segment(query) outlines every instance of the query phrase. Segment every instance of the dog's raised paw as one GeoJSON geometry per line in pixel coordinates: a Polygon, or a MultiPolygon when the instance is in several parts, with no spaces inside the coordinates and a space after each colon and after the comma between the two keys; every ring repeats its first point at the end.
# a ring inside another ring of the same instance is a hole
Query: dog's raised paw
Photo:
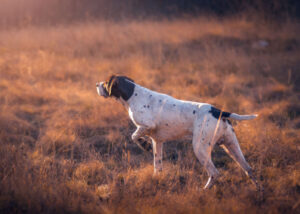
{"type": "Polygon", "coordinates": [[[152,145],[151,143],[146,140],[148,139],[146,139],[142,137],[143,138],[139,138],[138,141],[138,142],[143,149],[148,152],[152,152],[152,145]]]}

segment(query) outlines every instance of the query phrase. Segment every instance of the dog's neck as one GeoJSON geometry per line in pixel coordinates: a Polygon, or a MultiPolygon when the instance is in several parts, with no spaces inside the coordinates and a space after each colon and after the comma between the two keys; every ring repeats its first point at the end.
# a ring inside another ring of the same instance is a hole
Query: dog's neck
{"type": "Polygon", "coordinates": [[[122,104],[126,109],[127,110],[129,110],[129,106],[130,107],[128,102],[126,101],[121,97],[119,98],[115,98],[118,102],[122,104]]]}
{"type": "Polygon", "coordinates": [[[123,96],[121,96],[118,98],[115,97],[115,99],[125,107],[127,111],[129,110],[131,103],[131,102],[137,94],[137,92],[136,91],[143,88],[143,89],[150,90],[148,89],[147,89],[135,83],[128,80],[125,80],[131,83],[132,84],[134,84],[134,90],[130,97],[126,100],[121,97],[123,96]]]}

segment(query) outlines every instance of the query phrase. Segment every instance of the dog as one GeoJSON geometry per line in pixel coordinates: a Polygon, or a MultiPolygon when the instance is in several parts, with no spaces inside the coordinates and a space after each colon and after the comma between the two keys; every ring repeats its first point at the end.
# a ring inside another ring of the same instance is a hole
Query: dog
{"type": "Polygon", "coordinates": [[[133,80],[125,76],[112,75],[108,81],[96,83],[96,88],[99,95],[105,98],[111,97],[115,98],[124,105],[128,112],[130,118],[137,127],[136,131],[132,135],[133,142],[137,143],[140,138],[147,136],[152,140],[152,146],[154,161],[154,175],[162,170],[162,165],[163,143],[172,140],[186,138],[192,139],[193,150],[199,162],[203,165],[208,174],[209,178],[203,189],[208,189],[212,187],[219,176],[219,172],[214,165],[211,158],[211,153],[215,144],[219,144],[238,164],[250,178],[258,188],[259,187],[251,168],[245,159],[240,147],[233,128],[229,119],[240,120],[248,120],[256,118],[258,115],[239,115],[235,113],[224,112],[209,104],[175,99],[171,96],[153,91],[136,84],[133,80]]]}

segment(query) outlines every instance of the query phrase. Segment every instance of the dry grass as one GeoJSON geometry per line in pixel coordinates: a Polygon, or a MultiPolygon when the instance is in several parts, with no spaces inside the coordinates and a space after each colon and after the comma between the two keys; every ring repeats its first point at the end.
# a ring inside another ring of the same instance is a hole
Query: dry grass
{"type": "Polygon", "coordinates": [[[0,38],[0,212],[5,213],[199,213],[296,213],[300,211],[300,143],[299,139],[300,117],[299,93],[300,77],[300,27],[298,23],[286,23],[280,26],[243,20],[222,20],[196,18],[191,20],[125,22],[119,23],[105,22],[85,23],[67,26],[46,27],[28,27],[23,29],[0,31],[0,38]],[[223,175],[215,187],[205,193],[201,189],[208,177],[194,156],[190,142],[175,141],[165,145],[164,158],[165,171],[158,177],[153,177],[152,156],[145,154],[131,142],[130,136],[134,128],[122,106],[113,100],[105,100],[97,96],[95,82],[106,79],[112,73],[124,74],[132,78],[138,83],[151,89],[170,94],[178,98],[211,103],[228,111],[242,113],[259,113],[258,120],[233,123],[244,154],[265,188],[263,197],[257,193],[254,186],[233,161],[219,147],[214,150],[214,161],[223,175]],[[269,42],[267,47],[258,46],[261,39],[269,42]]]}

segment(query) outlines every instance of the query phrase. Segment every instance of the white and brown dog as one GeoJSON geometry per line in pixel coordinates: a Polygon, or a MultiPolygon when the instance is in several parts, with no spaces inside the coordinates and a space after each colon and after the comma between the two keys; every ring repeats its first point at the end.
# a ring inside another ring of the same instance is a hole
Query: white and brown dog
{"type": "Polygon", "coordinates": [[[137,126],[137,130],[132,134],[132,140],[137,144],[140,137],[147,136],[151,138],[152,142],[154,161],[154,174],[162,170],[162,150],[164,142],[176,139],[191,137],[193,146],[194,153],[200,162],[205,168],[209,176],[209,178],[204,188],[209,188],[213,185],[219,174],[211,159],[211,153],[216,143],[220,144],[225,150],[239,165],[258,187],[256,180],[249,165],[246,161],[242,153],[237,139],[231,124],[228,118],[238,120],[249,120],[258,116],[256,115],[240,115],[233,113],[223,112],[209,104],[179,100],[165,94],[152,91],[137,84],[132,80],[124,76],[111,76],[109,80],[105,82],[101,82],[96,84],[98,94],[104,97],[114,97],[125,106],[133,123],[137,126]]]}

